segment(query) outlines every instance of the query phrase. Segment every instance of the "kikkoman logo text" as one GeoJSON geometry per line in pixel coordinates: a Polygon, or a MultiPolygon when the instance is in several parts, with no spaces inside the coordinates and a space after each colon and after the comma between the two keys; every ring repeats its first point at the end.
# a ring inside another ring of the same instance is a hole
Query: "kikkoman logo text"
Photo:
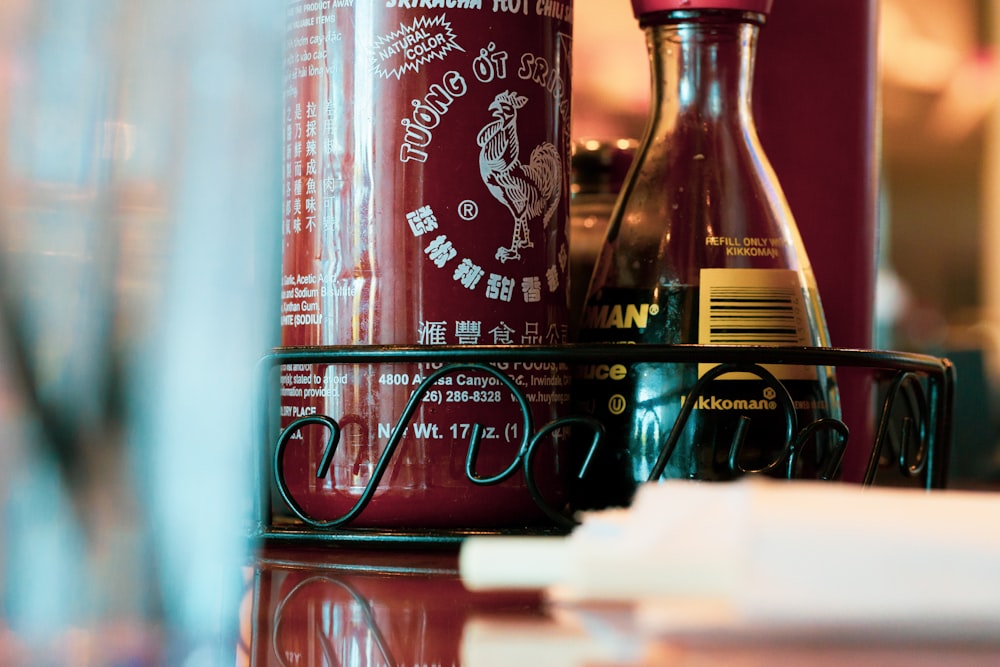
{"type": "MultiPolygon", "coordinates": [[[[700,395],[695,400],[694,409],[705,410],[738,411],[761,410],[776,410],[778,406],[776,390],[767,386],[763,391],[763,398],[757,399],[739,399],[723,398],[716,395],[700,395]]],[[[796,410],[826,410],[828,406],[826,401],[822,399],[809,398],[792,401],[792,407],[796,410]]],[[[681,396],[681,403],[682,407],[686,402],[687,396],[681,396]]]]}
{"type": "MultiPolygon", "coordinates": [[[[697,397],[694,409],[709,410],[777,410],[777,391],[772,387],[765,387],[762,393],[764,398],[758,399],[739,399],[721,398],[715,395],[702,395],[697,397]]],[[[681,401],[682,406],[686,401],[686,397],[682,396],[681,401]]]]}
{"type": "MultiPolygon", "coordinates": [[[[715,395],[708,396],[702,395],[696,398],[694,409],[703,410],[721,410],[725,411],[736,410],[773,410],[777,409],[777,401],[765,398],[759,399],[737,399],[721,398],[715,395]]],[[[682,406],[686,401],[686,397],[681,397],[682,406]]]]}

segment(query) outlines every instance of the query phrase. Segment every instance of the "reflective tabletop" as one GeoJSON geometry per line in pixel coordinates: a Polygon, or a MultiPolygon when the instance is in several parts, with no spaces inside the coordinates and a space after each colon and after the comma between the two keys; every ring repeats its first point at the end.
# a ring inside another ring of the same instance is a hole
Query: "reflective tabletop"
{"type": "MultiPolygon", "coordinates": [[[[270,545],[260,549],[245,571],[245,590],[240,612],[240,634],[236,665],[292,667],[337,665],[476,666],[541,665],[643,667],[654,665],[832,665],[855,664],[904,665],[1000,665],[1000,637],[992,641],[920,641],[837,635],[796,635],[756,637],[723,628],[714,633],[678,637],[652,636],[637,627],[629,609],[623,606],[583,607],[552,603],[541,591],[473,592],[466,588],[459,574],[457,549],[370,549],[270,545]]],[[[700,612],[692,602],[691,615],[700,612]]]]}

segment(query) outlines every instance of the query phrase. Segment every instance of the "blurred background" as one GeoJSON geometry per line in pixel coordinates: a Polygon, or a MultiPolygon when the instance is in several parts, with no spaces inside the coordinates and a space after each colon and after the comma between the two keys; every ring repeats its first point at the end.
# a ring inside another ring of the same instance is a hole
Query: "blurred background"
{"type": "MultiPolygon", "coordinates": [[[[881,110],[882,210],[880,235],[882,267],[886,272],[878,333],[883,347],[934,349],[952,338],[988,334],[1000,294],[996,287],[999,245],[990,241],[1000,224],[1000,114],[997,103],[1000,92],[1000,63],[996,49],[1000,24],[1000,5],[994,0],[880,0],[878,21],[881,110]]],[[[648,100],[648,72],[644,47],[627,4],[578,0],[575,27],[574,136],[583,137],[641,136],[648,100]],[[579,11],[600,4],[600,11],[579,11]]],[[[761,44],[769,39],[765,27],[761,44]]]]}
{"type": "MultiPolygon", "coordinates": [[[[266,0],[4,0],[0,5],[0,417],[0,663],[5,665],[230,664],[241,635],[235,622],[247,549],[243,522],[253,495],[250,480],[254,362],[276,342],[280,208],[283,3],[266,0]]],[[[961,485],[992,485],[1000,465],[995,404],[1000,374],[1000,82],[1000,0],[883,0],[878,6],[879,228],[875,347],[949,355],[960,367],[955,442],[977,452],[953,466],[961,485]]],[[[648,70],[643,40],[626,0],[575,0],[573,137],[641,137],[648,101],[648,70]]]]}

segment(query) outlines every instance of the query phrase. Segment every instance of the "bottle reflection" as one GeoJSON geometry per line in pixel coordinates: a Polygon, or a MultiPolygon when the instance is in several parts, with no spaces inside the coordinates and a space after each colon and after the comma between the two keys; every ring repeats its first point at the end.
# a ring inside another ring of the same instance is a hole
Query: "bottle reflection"
{"type": "Polygon", "coordinates": [[[348,665],[383,666],[461,665],[462,630],[471,617],[483,614],[515,615],[531,618],[541,617],[537,593],[473,593],[465,589],[459,577],[454,553],[335,553],[326,552],[319,558],[304,551],[280,557],[265,556],[258,563],[253,583],[252,635],[245,644],[246,665],[257,667],[314,667],[348,665]]]}
{"type": "Polygon", "coordinates": [[[349,583],[334,577],[319,575],[305,578],[298,582],[281,601],[274,612],[273,640],[273,655],[282,666],[306,664],[315,665],[363,664],[368,665],[395,665],[385,638],[379,627],[371,604],[349,583]]]}

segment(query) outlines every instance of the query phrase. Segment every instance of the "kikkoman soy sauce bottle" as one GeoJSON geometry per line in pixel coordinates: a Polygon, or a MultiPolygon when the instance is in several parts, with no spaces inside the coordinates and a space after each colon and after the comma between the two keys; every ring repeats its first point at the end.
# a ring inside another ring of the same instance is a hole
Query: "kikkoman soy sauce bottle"
{"type": "MultiPolygon", "coordinates": [[[[287,43],[283,133],[285,157],[281,305],[281,345],[290,350],[320,346],[465,346],[558,345],[568,339],[570,69],[573,0],[448,0],[287,0],[287,43]]],[[[569,368],[555,364],[513,360],[500,368],[517,384],[530,406],[530,425],[514,395],[495,374],[470,369],[443,375],[423,396],[410,419],[402,419],[409,401],[441,364],[413,358],[395,363],[291,364],[281,367],[281,426],[287,428],[312,415],[325,415],[340,424],[340,438],[331,460],[328,428],[313,423],[293,431],[276,466],[286,480],[288,495],[311,521],[337,522],[363,499],[393,434],[403,436],[368,505],[349,526],[401,528],[455,528],[521,525],[545,519],[529,493],[521,469],[497,484],[477,483],[500,475],[513,464],[531,432],[569,411],[569,368]],[[470,478],[465,458],[478,431],[478,456],[470,478]]],[[[541,488],[560,493],[562,433],[547,438],[538,455],[541,488]]]]}
{"type": "MultiPolygon", "coordinates": [[[[590,342],[735,345],[829,346],[825,321],[808,257],[777,179],[759,143],[751,110],[752,75],[758,33],[772,7],[772,0],[632,0],[633,8],[646,37],[651,66],[652,108],[646,131],[618,201],[588,290],[579,339],[590,342]]],[[[711,365],[646,363],[623,364],[613,361],[577,368],[573,389],[579,407],[601,420],[607,428],[606,441],[581,493],[581,505],[627,504],[637,484],[646,481],[692,387],[711,365]]],[[[753,373],[729,373],[710,383],[698,398],[678,445],[668,460],[662,477],[720,481],[773,466],[788,441],[785,414],[773,388],[753,373]],[[740,418],[749,418],[736,459],[729,458],[740,418]]],[[[839,399],[830,368],[774,365],[766,367],[788,390],[795,405],[796,430],[823,417],[839,417],[839,399]]],[[[816,446],[802,452],[803,475],[808,476],[825,463],[835,434],[823,429],[816,446]]],[[[784,475],[785,466],[777,465],[770,472],[784,475]]]]}

